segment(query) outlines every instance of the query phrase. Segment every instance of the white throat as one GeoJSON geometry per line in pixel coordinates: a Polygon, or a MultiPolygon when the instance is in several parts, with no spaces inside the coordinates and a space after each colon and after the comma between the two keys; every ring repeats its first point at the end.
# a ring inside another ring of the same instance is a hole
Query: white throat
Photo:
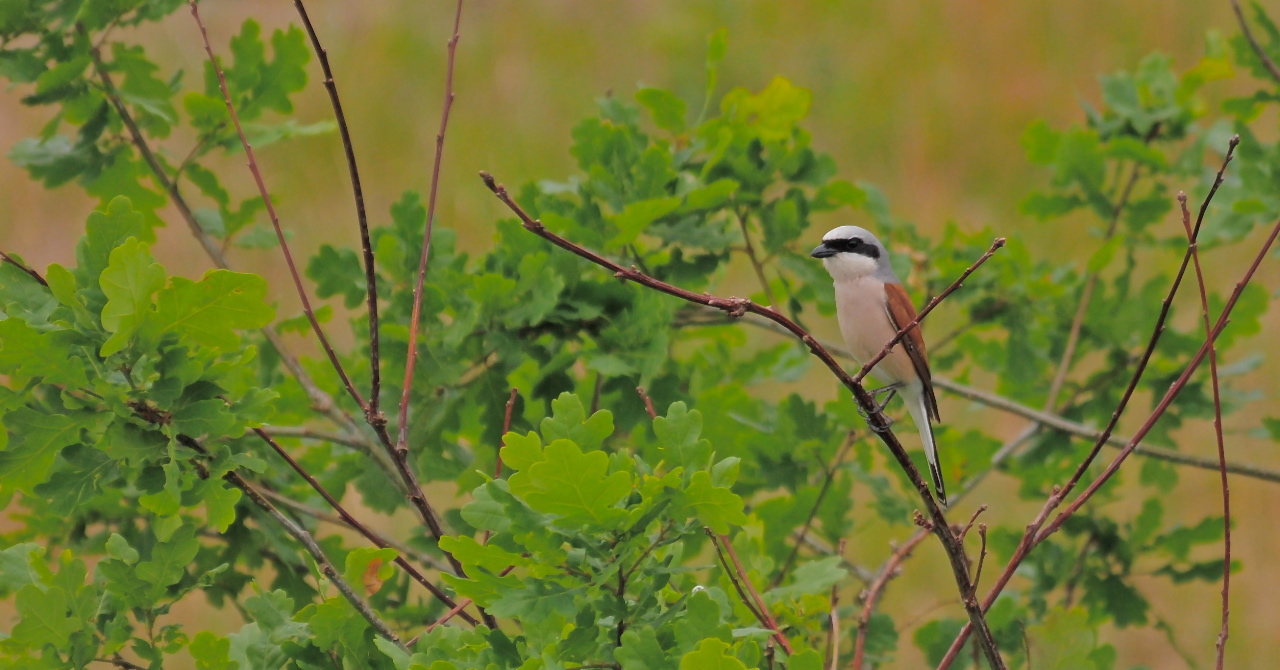
{"type": "Polygon", "coordinates": [[[877,260],[864,255],[846,252],[837,254],[823,259],[824,266],[836,282],[853,281],[867,277],[875,273],[877,269],[877,260]]]}

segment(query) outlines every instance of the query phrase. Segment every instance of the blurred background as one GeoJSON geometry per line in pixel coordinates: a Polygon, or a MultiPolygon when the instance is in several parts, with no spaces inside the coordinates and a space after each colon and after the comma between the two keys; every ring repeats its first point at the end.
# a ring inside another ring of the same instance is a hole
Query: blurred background
{"type": "MultiPolygon", "coordinates": [[[[706,37],[724,26],[730,42],[717,95],[737,85],[757,90],[778,74],[814,92],[808,126],[816,149],[833,154],[843,179],[872,182],[885,192],[895,213],[930,233],[948,222],[1022,238],[1037,256],[1069,254],[1083,261],[1096,244],[1085,218],[1038,226],[1018,213],[1018,202],[1049,179],[1045,171],[1027,165],[1019,139],[1028,121],[1045,118],[1054,128],[1083,122],[1080,101],[1098,101],[1097,74],[1132,68],[1149,51],[1167,52],[1182,71],[1201,58],[1206,32],[1237,33],[1229,3],[1156,0],[1027,2],[1016,0],[889,3],[647,0],[623,2],[544,0],[540,2],[468,2],[463,14],[453,106],[441,179],[437,223],[456,228],[463,249],[482,250],[492,244],[493,222],[507,213],[474,176],[483,168],[508,184],[563,178],[576,170],[567,149],[570,127],[595,111],[594,99],[610,94],[629,98],[639,83],[671,89],[697,107],[703,98],[706,37]]],[[[407,189],[427,190],[442,97],[445,49],[453,17],[453,2],[311,0],[307,7],[331,59],[354,139],[373,223],[386,222],[388,205],[407,189]]],[[[333,134],[274,144],[258,156],[298,256],[308,258],[322,243],[356,245],[355,217],[339,137],[333,134]]],[[[1233,581],[1231,658],[1238,667],[1263,667],[1276,647],[1275,584],[1280,582],[1280,542],[1265,523],[1268,510],[1280,508],[1280,486],[1242,479],[1231,486],[1237,515],[1235,550],[1245,569],[1233,581]]],[[[94,203],[74,184],[48,192],[7,160],[0,163],[0,249],[19,253],[36,266],[74,262],[74,244],[94,203]]],[[[1209,664],[1218,624],[1217,584],[1165,587],[1147,593],[1169,630],[1104,631],[1120,652],[1119,666],[1190,667],[1209,664]]],[[[899,661],[906,668],[921,661],[906,626],[926,620],[955,599],[941,552],[926,543],[890,588],[884,606],[900,623],[899,661]]],[[[195,25],[184,10],[159,23],[118,38],[143,41],[154,59],[196,81],[204,59],[195,25]]],[[[216,49],[226,53],[227,40],[250,15],[269,31],[296,21],[291,1],[217,0],[201,5],[216,49]]],[[[198,277],[209,265],[176,215],[152,252],[172,273],[198,277]]],[[[1250,436],[1268,401],[1233,416],[1228,445],[1234,458],[1265,465],[1278,463],[1273,444],[1250,436]]],[[[21,89],[0,96],[0,149],[39,132],[47,112],[20,106],[21,89]]],[[[229,252],[237,269],[266,274],[286,314],[296,304],[276,250],[229,252]]],[[[1184,499],[1167,503],[1170,518],[1184,505],[1197,519],[1219,506],[1215,473],[1183,470],[1184,499]]],[[[330,109],[313,59],[309,89],[297,98],[300,124],[330,119],[330,109]]],[[[880,565],[897,530],[850,539],[850,556],[868,566],[880,565]]],[[[238,155],[210,161],[239,199],[254,191],[238,155]]],[[[1037,505],[999,501],[988,514],[996,520],[1029,519],[1037,505]]],[[[1229,286],[1240,259],[1208,255],[1210,279],[1229,286]]],[[[1186,451],[1207,456],[1214,451],[1207,426],[1184,430],[1186,451]]],[[[1238,78],[1206,88],[1209,104],[1254,90],[1238,78]]],[[[1274,360],[1247,381],[1273,399],[1280,388],[1274,360]]],[[[198,625],[219,628],[192,598],[180,614],[198,625]]],[[[191,147],[191,137],[175,133],[163,150],[179,159],[191,147]]],[[[1252,350],[1264,347],[1280,322],[1273,312],[1252,350]]],[[[1257,278],[1272,291],[1280,276],[1273,264],[1257,278]]],[[[823,380],[814,398],[829,398],[833,387],[823,380]]],[[[952,418],[969,407],[948,397],[952,418]]],[[[1023,428],[1021,420],[1007,419],[1009,436],[1023,428]]],[[[350,334],[335,326],[333,336],[350,343],[350,334]]],[[[742,291],[752,290],[744,267],[742,291]]]]}

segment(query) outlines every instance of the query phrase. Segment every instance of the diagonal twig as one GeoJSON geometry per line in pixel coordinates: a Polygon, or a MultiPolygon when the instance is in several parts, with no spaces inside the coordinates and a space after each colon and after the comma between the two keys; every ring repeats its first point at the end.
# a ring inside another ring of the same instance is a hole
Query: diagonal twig
{"type": "MultiPolygon", "coordinates": [[[[376,633],[390,641],[407,653],[408,649],[400,639],[343,577],[327,557],[312,535],[294,521],[282,513],[259,491],[234,470],[223,475],[223,479],[239,489],[253,502],[266,513],[290,535],[301,544],[312,557],[323,574],[370,625],[376,633]]],[[[180,433],[176,440],[181,444],[204,456],[209,456],[209,452],[196,440],[180,433]]],[[[202,478],[206,479],[211,475],[201,461],[192,461],[202,478]]]]}
{"type": "Polygon", "coordinates": [[[531,218],[487,172],[481,172],[480,176],[490,190],[518,217],[526,230],[563,249],[612,271],[615,276],[690,302],[716,308],[736,317],[749,313],[762,316],[774,322],[802,341],[814,356],[818,357],[852,394],[857,402],[868,414],[868,424],[886,446],[908,478],[933,522],[935,534],[941,541],[970,622],[978,629],[981,647],[989,663],[997,670],[1003,670],[1005,666],[980,606],[975,599],[966,596],[972,590],[963,548],[951,532],[944,513],[904,447],[892,431],[885,416],[875,411],[875,401],[863,386],[852,378],[822,345],[806,330],[782,314],[742,298],[724,298],[691,292],[653,278],[633,268],[628,269],[547,230],[541,222],[531,218]]]}
{"type": "Polygon", "coordinates": [[[365,409],[368,423],[385,425],[386,419],[379,409],[381,388],[378,295],[375,263],[363,193],[354,148],[326,51],[321,45],[302,0],[295,0],[295,6],[301,18],[325,77],[324,82],[335,116],[349,170],[355,204],[360,235],[367,291],[367,309],[369,320],[369,338],[371,383],[369,399],[365,409]]]}
{"type": "Polygon", "coordinates": [[[865,644],[871,617],[875,606],[889,580],[898,574],[901,563],[909,557],[918,544],[928,536],[927,530],[921,530],[913,535],[893,552],[863,596],[863,608],[858,620],[853,660],[850,666],[851,670],[862,670],[864,663],[865,644]]]}
{"type": "MultiPolygon", "coordinates": [[[[1222,419],[1222,408],[1216,347],[1210,344],[1208,352],[1213,398],[1215,435],[1219,461],[1219,470],[1224,512],[1224,539],[1223,548],[1224,560],[1221,596],[1221,627],[1216,643],[1216,669],[1222,670],[1229,629],[1229,604],[1231,557],[1231,528],[1230,499],[1222,419]]],[[[1207,340],[1211,340],[1213,335],[1205,280],[1187,206],[1187,196],[1181,191],[1178,195],[1184,228],[1188,238],[1188,243],[1192,247],[1193,261],[1199,293],[1203,323],[1207,340]]]]}
{"type": "Polygon", "coordinates": [[[0,259],[4,262],[12,265],[30,276],[44,287],[48,288],[49,286],[46,280],[35,270],[25,265],[4,252],[0,251],[0,259]]]}
{"type": "MultiPolygon", "coordinates": [[[[1189,237],[1190,241],[1178,273],[1162,306],[1161,313],[1146,350],[1107,428],[1099,438],[1088,456],[1065,487],[1056,487],[1038,514],[1027,527],[1011,558],[983,601],[983,610],[991,606],[1028,553],[1055,532],[1110,479],[1164,413],[1201,363],[1228,322],[1229,316],[1245,287],[1251,280],[1280,233],[1280,221],[1276,222],[1251,264],[1234,288],[1210,334],[1197,352],[1152,411],[1147,419],[1130,441],[1103,471],[1088,487],[1050,521],[1049,516],[1065,499],[1067,494],[1079,480],[1109,435],[1135,388],[1160,336],[1170,305],[1193,254],[1205,212],[1223,179],[1223,175],[1239,140],[1237,135],[1231,141],[1214,183],[1201,206],[1200,213],[1189,237]]],[[[952,663],[970,632],[970,626],[965,625],[938,667],[942,670],[952,663]]]]}
{"type": "Polygon", "coordinates": [[[254,179],[277,237],[291,277],[305,313],[322,347],[349,394],[362,410],[368,410],[365,401],[350,380],[315,315],[285,237],[272,201],[264,182],[251,146],[243,130],[230,94],[222,68],[213,52],[204,23],[200,17],[196,0],[188,0],[192,15],[199,29],[205,50],[215,73],[228,111],[246,154],[248,167],[254,179]]]}
{"type": "MultiPolygon", "coordinates": [[[[388,547],[389,543],[380,536],[374,533],[352,515],[304,468],[277,442],[264,429],[254,427],[253,431],[264,441],[300,476],[323,498],[345,523],[380,548],[388,547]]],[[[424,587],[447,606],[452,607],[457,603],[428,579],[402,556],[398,555],[394,562],[412,578],[424,587]]],[[[473,626],[478,622],[466,615],[466,617],[473,626]]]]}
{"type": "Polygon", "coordinates": [[[771,581],[768,588],[773,589],[780,584],[797,559],[800,547],[808,533],[843,461],[848,451],[858,438],[856,431],[849,431],[842,445],[833,459],[831,465],[825,468],[824,479],[806,520],[797,534],[796,540],[788,556],[776,575],[771,581]]]}
{"type": "Polygon", "coordinates": [[[1278,82],[1280,82],[1280,67],[1269,56],[1254,36],[1245,17],[1241,6],[1238,0],[1231,0],[1232,7],[1245,38],[1270,75],[1278,82]]]}
{"type": "Polygon", "coordinates": [[[405,372],[398,414],[398,435],[396,443],[397,452],[407,452],[408,411],[417,356],[417,342],[423,290],[427,274],[438,193],[438,187],[445,137],[450,113],[455,96],[453,88],[456,49],[460,34],[459,29],[464,0],[457,0],[452,35],[447,45],[447,58],[445,92],[435,150],[427,208],[427,216],[418,272],[415,286],[409,328],[409,338],[405,372]]]}
{"type": "Polygon", "coordinates": [[[997,251],[1005,245],[1007,239],[1000,237],[995,240],[987,251],[973,263],[950,285],[935,297],[921,310],[913,321],[902,326],[891,340],[883,346],[879,353],[864,364],[859,372],[852,379],[857,383],[861,383],[868,373],[905,337],[908,332],[917,327],[930,312],[953,292],[960,287],[965,280],[997,251]]]}
{"type": "Polygon", "coordinates": [[[708,528],[706,532],[716,546],[717,551],[729,577],[743,601],[761,624],[773,632],[772,638],[790,655],[793,651],[789,641],[781,630],[749,578],[728,537],[714,532],[708,528]],[[725,558],[726,553],[732,564],[732,570],[725,558]]]}

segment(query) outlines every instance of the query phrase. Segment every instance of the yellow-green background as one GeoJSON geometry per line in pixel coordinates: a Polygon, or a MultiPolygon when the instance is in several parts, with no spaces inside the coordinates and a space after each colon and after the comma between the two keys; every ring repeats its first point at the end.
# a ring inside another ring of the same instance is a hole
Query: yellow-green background
{"type": "MultiPolygon", "coordinates": [[[[474,176],[482,168],[508,183],[565,176],[574,170],[567,148],[570,129],[602,94],[629,96],[640,83],[674,89],[697,109],[702,100],[706,35],[727,27],[730,47],[721,69],[721,93],[733,85],[760,88],[778,74],[814,91],[809,127],[816,147],[835,155],[842,178],[870,181],[885,190],[896,213],[936,232],[948,220],[1021,238],[1040,255],[1084,259],[1095,243],[1084,218],[1040,226],[1017,214],[1017,202],[1048,177],[1024,161],[1019,138],[1027,122],[1042,117],[1057,127],[1082,121],[1079,100],[1097,101],[1097,74],[1131,67],[1153,49],[1168,53],[1183,70],[1200,58],[1206,31],[1237,32],[1228,2],[1142,0],[857,2],[800,2],[657,0],[520,2],[489,0],[467,3],[458,53],[456,93],[440,186],[439,223],[458,229],[463,246],[480,252],[490,244],[494,220],[506,214],[474,176]]],[[[439,114],[452,1],[310,1],[309,9],[332,60],[359,156],[372,218],[384,222],[388,204],[406,189],[426,190],[439,114]]],[[[1280,486],[1234,479],[1235,550],[1245,569],[1234,578],[1230,654],[1233,667],[1266,667],[1280,644],[1280,623],[1275,618],[1280,548],[1272,518],[1280,504],[1280,486]]],[[[298,256],[307,257],[323,242],[352,245],[357,240],[345,166],[336,134],[266,148],[259,157],[298,256]]],[[[36,265],[73,262],[73,247],[92,202],[73,185],[47,192],[6,160],[0,166],[0,249],[19,252],[36,265]]],[[[900,623],[899,666],[914,667],[921,661],[909,638],[915,626],[941,614],[960,615],[950,577],[935,545],[926,542],[890,588],[884,606],[900,623]]],[[[1175,587],[1141,575],[1135,579],[1153,599],[1152,615],[1170,621],[1178,643],[1201,667],[1210,663],[1219,614],[1216,584],[1175,587]]],[[[159,24],[117,35],[142,41],[169,73],[182,68],[194,86],[203,65],[197,30],[185,9],[159,24]]],[[[1245,383],[1266,391],[1267,399],[1230,418],[1228,446],[1234,458],[1262,464],[1279,464],[1274,445],[1246,435],[1267,412],[1277,391],[1277,363],[1269,361],[1245,383]]],[[[244,18],[251,15],[270,29],[296,20],[291,1],[209,0],[202,10],[220,52],[244,18]]],[[[1102,633],[1120,649],[1120,666],[1188,667],[1160,631],[1147,629],[1102,633]]],[[[1186,470],[1166,518],[1198,519],[1220,508],[1215,473],[1186,470]]],[[[172,274],[199,275],[208,265],[179,220],[171,215],[154,252],[172,274]]],[[[20,88],[0,96],[0,146],[6,149],[44,124],[46,111],[23,108],[20,88]]],[[[995,479],[960,508],[964,516],[979,502],[989,503],[988,521],[1022,524],[1037,507],[1011,501],[1008,484],[995,479]]],[[[266,273],[286,310],[296,304],[275,250],[231,253],[237,268],[266,273]]],[[[874,527],[849,539],[849,556],[873,568],[888,554],[886,541],[907,531],[874,527]]],[[[191,598],[177,614],[197,626],[233,631],[239,623],[191,598]]],[[[330,118],[315,68],[311,86],[298,99],[299,122],[330,118]]],[[[1238,252],[1206,255],[1210,278],[1226,289],[1243,262],[1238,252]]],[[[214,161],[242,198],[254,193],[239,155],[214,161]]],[[[1185,451],[1214,454],[1209,431],[1194,426],[1182,432],[1185,451]]],[[[960,424],[975,406],[946,396],[943,413],[960,424]]],[[[1253,90],[1242,81],[1210,86],[1210,101],[1253,90]]],[[[1271,313],[1251,348],[1269,348],[1278,319],[1271,313]]],[[[163,149],[180,158],[190,146],[190,137],[178,134],[163,149]]],[[[831,398],[832,383],[812,376],[812,397],[831,398]]],[[[1257,126],[1262,138],[1275,139],[1275,114],[1271,111],[1257,126]]],[[[1257,279],[1274,291],[1280,274],[1270,266],[1257,279]]],[[[407,519],[383,522],[392,532],[417,532],[407,519]]],[[[1021,431],[1022,421],[998,417],[1003,435],[1021,431]]],[[[739,290],[752,290],[744,272],[739,290]]],[[[992,414],[969,416],[990,424],[992,414]]]]}

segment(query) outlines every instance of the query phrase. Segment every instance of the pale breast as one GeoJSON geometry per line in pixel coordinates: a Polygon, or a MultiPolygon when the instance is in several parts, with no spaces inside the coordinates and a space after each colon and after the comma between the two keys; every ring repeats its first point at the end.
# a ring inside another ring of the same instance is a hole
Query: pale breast
{"type": "MultiPolygon", "coordinates": [[[[858,279],[835,281],[835,293],[838,319],[845,345],[860,365],[877,355],[896,334],[897,330],[889,320],[882,281],[870,277],[863,277],[858,279]]],[[[909,356],[902,345],[898,344],[871,372],[872,376],[888,384],[916,381],[917,375],[909,356]]]]}

